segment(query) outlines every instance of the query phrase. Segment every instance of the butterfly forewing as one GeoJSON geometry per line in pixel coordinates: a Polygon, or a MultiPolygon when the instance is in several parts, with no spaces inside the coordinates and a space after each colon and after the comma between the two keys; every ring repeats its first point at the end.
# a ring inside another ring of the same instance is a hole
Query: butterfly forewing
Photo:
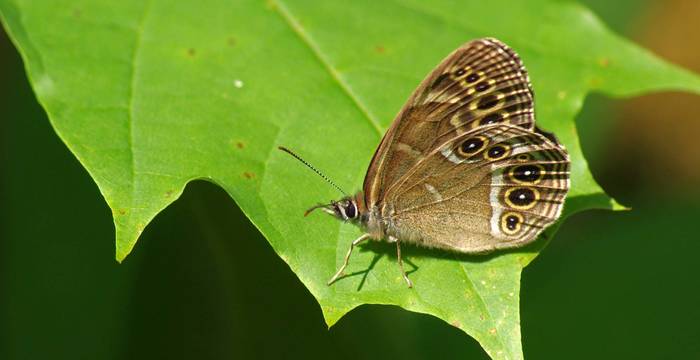
{"type": "Polygon", "coordinates": [[[511,124],[527,129],[534,129],[534,110],[532,90],[527,73],[516,53],[496,39],[481,39],[467,43],[448,56],[420,85],[397,116],[374,156],[365,179],[364,188],[366,203],[376,205],[383,197],[386,189],[397,181],[423,157],[446,139],[455,137],[476,127],[498,123],[511,124]]]}
{"type": "Polygon", "coordinates": [[[462,48],[445,61],[441,72],[414,101],[412,107],[423,106],[432,121],[449,120],[450,126],[443,130],[448,130],[457,126],[461,132],[471,127],[503,122],[514,124],[530,129],[534,125],[533,110],[533,96],[527,73],[518,56],[504,44],[494,39],[484,39],[472,42],[462,48]]]}

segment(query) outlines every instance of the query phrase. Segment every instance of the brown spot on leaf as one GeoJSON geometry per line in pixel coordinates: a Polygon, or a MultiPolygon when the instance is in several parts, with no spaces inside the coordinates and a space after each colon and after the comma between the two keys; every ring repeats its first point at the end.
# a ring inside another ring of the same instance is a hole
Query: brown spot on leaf
{"type": "Polygon", "coordinates": [[[196,52],[194,48],[190,48],[187,50],[187,54],[192,57],[195,56],[196,52]]]}
{"type": "Polygon", "coordinates": [[[461,323],[458,321],[456,320],[450,323],[450,324],[455,327],[457,328],[461,328],[461,323]]]}
{"type": "Polygon", "coordinates": [[[606,67],[609,65],[609,59],[606,57],[601,57],[598,62],[600,66],[605,68],[606,67]]]}
{"type": "Polygon", "coordinates": [[[240,142],[236,142],[235,145],[238,149],[242,149],[245,148],[245,144],[244,143],[239,141],[240,142]]]}
{"type": "Polygon", "coordinates": [[[124,209],[119,209],[118,212],[120,215],[124,215],[126,214],[126,210],[124,209]]]}
{"type": "Polygon", "coordinates": [[[386,50],[384,46],[380,45],[378,45],[375,47],[375,51],[380,54],[381,54],[385,53],[386,50]]]}
{"type": "Polygon", "coordinates": [[[491,335],[495,335],[497,331],[496,328],[491,328],[489,331],[489,332],[491,335]]]}
{"type": "Polygon", "coordinates": [[[165,192],[165,197],[168,198],[173,194],[173,191],[171,190],[169,190],[165,192]]]}
{"type": "Polygon", "coordinates": [[[244,172],[243,175],[246,179],[251,179],[255,178],[255,174],[251,172],[244,172]]]}

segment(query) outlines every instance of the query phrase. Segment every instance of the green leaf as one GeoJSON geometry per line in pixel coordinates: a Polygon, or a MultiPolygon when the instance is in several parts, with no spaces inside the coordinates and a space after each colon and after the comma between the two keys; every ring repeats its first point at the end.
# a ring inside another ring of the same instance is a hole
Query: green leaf
{"type": "Polygon", "coordinates": [[[354,254],[349,271],[358,273],[329,287],[325,285],[359,230],[324,216],[301,217],[306,207],[338,196],[334,190],[275,148],[282,144],[296,150],[344,187],[359,190],[369,160],[382,135],[409,94],[438,61],[462,43],[477,37],[494,36],[518,50],[530,72],[537,97],[537,123],[558,135],[572,155],[572,187],[565,214],[592,208],[613,208],[617,206],[595,182],[582,155],[573,120],[588,92],[597,91],[614,96],[630,96],[656,90],[682,90],[700,93],[700,78],[665,62],[607,30],[590,11],[574,3],[543,0],[511,3],[471,1],[455,4],[448,0],[428,2],[413,0],[333,2],[299,1],[147,1],[48,1],[0,0],[2,20],[24,59],[30,80],[57,133],[92,176],[113,212],[117,241],[117,260],[124,260],[146,225],[181,194],[188,181],[205,178],[222,186],[234,199],[320,303],[328,325],[334,324],[341,316],[360,304],[394,304],[409,310],[435,315],[477,339],[493,359],[522,359],[518,304],[520,272],[546,244],[546,239],[522,250],[485,257],[465,257],[411,248],[405,249],[415,289],[408,289],[402,281],[391,245],[372,243],[354,254]]]}

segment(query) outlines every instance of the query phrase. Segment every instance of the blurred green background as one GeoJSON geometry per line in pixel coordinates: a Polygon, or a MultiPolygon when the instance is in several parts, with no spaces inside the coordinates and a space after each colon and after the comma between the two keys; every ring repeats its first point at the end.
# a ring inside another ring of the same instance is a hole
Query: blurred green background
{"type": "MultiPolygon", "coordinates": [[[[20,58],[4,33],[0,35],[0,359],[281,358],[411,358],[487,359],[477,343],[462,332],[434,318],[386,306],[361,306],[327,331],[317,303],[222,189],[201,181],[189,185],[183,197],[162,213],[146,230],[134,251],[121,266],[114,261],[114,231],[110,211],[87,173],[55,135],[29,87],[20,58]]],[[[523,273],[521,319],[525,357],[531,359],[633,358],[638,359],[700,359],[700,284],[698,220],[700,213],[700,98],[691,95],[661,94],[621,101],[591,95],[577,121],[587,157],[598,180],[609,193],[634,210],[620,214],[604,211],[578,214],[565,222],[557,237],[523,273]]],[[[670,60],[700,73],[700,28],[700,2],[694,0],[646,1],[628,0],[620,1],[584,0],[613,29],[670,60]]]]}

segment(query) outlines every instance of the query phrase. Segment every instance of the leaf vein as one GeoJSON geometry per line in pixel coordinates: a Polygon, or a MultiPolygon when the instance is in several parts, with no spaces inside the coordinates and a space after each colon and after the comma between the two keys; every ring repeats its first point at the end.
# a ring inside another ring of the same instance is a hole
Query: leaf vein
{"type": "MultiPolygon", "coordinates": [[[[459,262],[459,267],[462,271],[465,277],[477,298],[479,302],[482,306],[488,317],[493,324],[494,328],[496,327],[496,323],[495,319],[491,313],[485,300],[479,291],[462,264],[459,262]]],[[[502,345],[500,346],[510,354],[510,350],[501,339],[500,332],[496,336],[497,341],[502,345]]],[[[509,354],[509,358],[513,358],[510,356],[509,354]]],[[[458,259],[455,260],[459,261],[458,259]]]]}

